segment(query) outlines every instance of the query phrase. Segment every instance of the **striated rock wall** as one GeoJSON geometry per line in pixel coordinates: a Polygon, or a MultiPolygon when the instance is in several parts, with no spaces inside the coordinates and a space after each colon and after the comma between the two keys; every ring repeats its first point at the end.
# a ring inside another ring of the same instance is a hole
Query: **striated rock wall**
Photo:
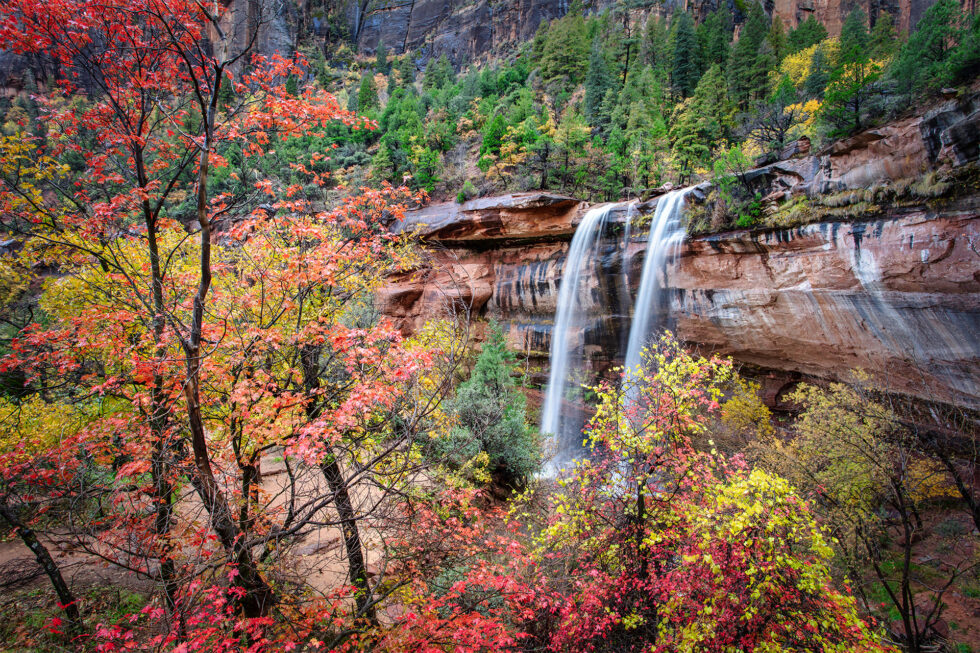
{"type": "MultiPolygon", "coordinates": [[[[827,221],[790,229],[728,232],[689,239],[666,268],[667,313],[682,340],[776,374],[766,391],[776,401],[783,382],[800,375],[829,379],[843,378],[855,367],[865,368],[891,391],[980,409],[980,191],[962,188],[946,199],[884,206],[863,222],[827,221]]],[[[379,297],[379,308],[409,333],[429,318],[448,311],[497,320],[504,325],[511,346],[544,368],[568,244],[588,206],[574,199],[545,193],[529,193],[470,201],[463,205],[437,203],[411,215],[400,229],[416,231],[432,245],[429,264],[392,281],[379,297]]],[[[816,154],[771,164],[752,173],[767,183],[772,195],[819,194],[889,183],[933,169],[975,165],[978,156],[977,97],[944,103],[920,118],[901,121],[861,134],[816,154]]],[[[626,241],[623,227],[627,218],[651,213],[657,200],[619,206],[592,262],[592,282],[582,295],[593,316],[582,335],[593,373],[600,374],[621,361],[646,243],[641,219],[633,221],[633,237],[626,241]]],[[[701,186],[688,196],[695,202],[705,202],[708,188],[701,186]]]]}
{"type": "MultiPolygon", "coordinates": [[[[566,15],[571,0],[471,0],[464,2],[449,0],[350,0],[347,12],[349,32],[353,35],[360,51],[373,55],[379,40],[395,52],[420,51],[424,58],[446,55],[456,63],[477,61],[491,54],[504,54],[509,49],[532,38],[540,23],[566,15]]],[[[861,6],[873,20],[883,12],[891,13],[898,29],[906,32],[916,25],[924,12],[936,0],[763,0],[763,5],[770,14],[778,16],[791,29],[811,14],[825,24],[831,36],[838,35],[846,17],[854,7],[861,6]]],[[[668,17],[677,9],[689,9],[700,19],[718,7],[721,1],[728,1],[734,16],[740,21],[742,14],[734,0],[665,0],[661,2],[634,3],[632,10],[636,19],[642,20],[652,11],[668,17]]],[[[587,11],[600,11],[615,4],[614,0],[592,0],[584,3],[587,11]]],[[[963,0],[969,4],[976,0],[963,0]]]]}
{"type": "MultiPolygon", "coordinates": [[[[980,408],[980,202],[968,202],[939,211],[903,209],[873,222],[812,224],[792,230],[742,231],[690,239],[666,269],[670,319],[680,339],[762,369],[832,379],[842,378],[856,366],[870,371],[891,391],[980,408]]],[[[548,240],[526,243],[491,239],[480,241],[480,248],[444,246],[432,251],[432,265],[393,281],[379,297],[379,308],[411,332],[429,318],[448,310],[501,321],[513,349],[546,366],[556,302],[567,249],[567,240],[548,240]]],[[[585,334],[586,352],[597,374],[621,362],[645,244],[640,237],[626,245],[614,227],[593,264],[598,282],[586,291],[594,317],[585,334]]],[[[585,207],[564,214],[566,230],[571,233],[585,207]]],[[[530,225],[542,209],[531,206],[524,215],[530,225]]],[[[459,211],[464,224],[469,210],[459,211]]]]}
{"type": "Polygon", "coordinates": [[[841,378],[849,369],[860,367],[872,372],[891,391],[980,408],[980,207],[976,203],[942,211],[914,210],[871,222],[814,224],[792,230],[732,233],[690,240],[670,267],[671,311],[679,335],[687,341],[765,369],[793,372],[824,378],[841,378]]]}
{"type": "MultiPolygon", "coordinates": [[[[259,50],[265,53],[290,51],[301,42],[319,42],[328,33],[327,20],[339,20],[344,23],[342,31],[349,35],[361,53],[373,55],[380,41],[393,53],[419,52],[424,60],[444,54],[457,65],[509,54],[517,46],[531,39],[542,22],[565,16],[572,0],[343,0],[335,5],[323,0],[224,0],[233,19],[261,12],[265,20],[260,35],[259,50]]],[[[891,13],[900,31],[911,30],[934,0],[763,0],[763,5],[769,13],[780,17],[790,29],[811,14],[823,22],[832,36],[837,35],[848,13],[856,6],[862,6],[873,19],[883,12],[891,13]]],[[[642,21],[653,11],[667,17],[677,9],[690,9],[699,20],[726,1],[738,22],[743,16],[734,0],[664,0],[660,2],[634,3],[631,11],[635,20],[642,21]]],[[[587,12],[601,11],[615,4],[615,0],[591,0],[584,3],[587,12]]],[[[970,6],[977,0],[961,0],[970,6]]],[[[4,77],[0,66],[0,83],[4,77]]]]}

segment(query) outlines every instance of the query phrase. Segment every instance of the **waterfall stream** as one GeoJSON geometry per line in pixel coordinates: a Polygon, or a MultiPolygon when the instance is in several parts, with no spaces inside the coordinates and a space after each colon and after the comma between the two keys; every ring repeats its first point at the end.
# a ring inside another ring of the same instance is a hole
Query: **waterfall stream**
{"type": "MultiPolygon", "coordinates": [[[[553,437],[553,455],[544,473],[552,475],[571,463],[582,449],[584,416],[580,386],[585,380],[585,331],[589,319],[598,317],[590,314],[589,294],[594,285],[600,240],[616,204],[607,204],[589,210],[576,230],[567,254],[559,288],[555,319],[551,334],[549,379],[542,408],[541,432],[553,437]]],[[[657,328],[662,307],[660,272],[669,257],[673,255],[684,238],[685,230],[682,224],[684,200],[689,188],[667,193],[659,199],[651,222],[639,291],[633,307],[626,354],[627,370],[639,366],[642,348],[657,328]]],[[[627,207],[626,234],[622,241],[621,283],[625,284],[625,301],[629,302],[628,279],[629,258],[628,253],[632,205],[627,207]]]]}
{"type": "Polygon", "coordinates": [[[541,432],[552,435],[555,449],[549,471],[557,470],[572,460],[575,454],[581,447],[582,438],[581,433],[582,419],[575,401],[568,395],[577,394],[584,365],[584,324],[587,317],[586,302],[589,284],[582,281],[589,279],[596,256],[600,237],[615,204],[607,204],[589,210],[576,230],[567,254],[560,284],[555,319],[551,334],[549,360],[550,364],[549,379],[542,411],[541,432]]]}
{"type": "MultiPolygon", "coordinates": [[[[633,315],[624,366],[628,375],[642,363],[641,353],[656,329],[662,326],[657,319],[663,308],[662,304],[660,275],[668,258],[675,255],[686,233],[682,223],[685,197],[689,189],[682,189],[668,193],[659,199],[651,222],[638,294],[633,309],[633,315]]],[[[666,277],[663,284],[666,288],[666,277]]]]}

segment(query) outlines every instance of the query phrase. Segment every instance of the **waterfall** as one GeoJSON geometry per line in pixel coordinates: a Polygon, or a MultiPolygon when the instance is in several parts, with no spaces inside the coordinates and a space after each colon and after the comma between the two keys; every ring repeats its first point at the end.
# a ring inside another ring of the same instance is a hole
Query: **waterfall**
{"type": "Polygon", "coordinates": [[[627,375],[642,363],[641,353],[655,329],[659,327],[657,319],[662,308],[659,275],[669,257],[675,254],[685,235],[685,228],[682,223],[684,200],[689,189],[680,189],[666,194],[658,201],[650,227],[638,294],[633,309],[633,315],[624,365],[627,375]]]}
{"type": "Polygon", "coordinates": [[[556,470],[572,460],[582,444],[582,418],[573,405],[566,405],[566,397],[570,391],[577,390],[584,361],[584,324],[587,313],[583,299],[588,296],[589,286],[582,279],[589,280],[590,274],[582,274],[596,261],[599,239],[615,204],[608,204],[589,210],[576,230],[569,248],[560,282],[555,320],[551,333],[549,381],[542,409],[541,432],[553,436],[556,452],[549,469],[556,470]]]}
{"type": "MultiPolygon", "coordinates": [[[[596,286],[602,287],[598,272],[600,243],[611,212],[617,205],[607,204],[588,211],[574,234],[561,275],[554,323],[551,334],[549,379],[542,408],[541,432],[552,436],[554,454],[544,473],[552,475],[571,463],[582,450],[584,417],[583,402],[579,388],[584,381],[586,329],[602,307],[589,297],[596,286]]],[[[683,189],[665,194],[658,202],[651,224],[638,294],[632,309],[632,319],[628,333],[620,333],[621,341],[628,342],[625,361],[628,370],[640,365],[642,348],[659,325],[657,318],[661,311],[660,274],[668,258],[675,253],[685,234],[682,222],[684,201],[689,189],[683,189]]],[[[616,243],[621,249],[621,268],[616,272],[620,277],[614,285],[622,289],[623,306],[616,307],[625,315],[629,313],[629,241],[632,230],[632,203],[627,208],[624,237],[616,243]]]]}

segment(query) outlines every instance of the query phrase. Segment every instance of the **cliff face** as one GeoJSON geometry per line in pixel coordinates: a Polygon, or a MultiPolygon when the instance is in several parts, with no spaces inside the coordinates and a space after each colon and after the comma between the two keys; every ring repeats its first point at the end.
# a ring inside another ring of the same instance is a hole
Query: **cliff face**
{"type": "MultiPolygon", "coordinates": [[[[844,378],[852,368],[864,368],[892,391],[980,408],[980,228],[980,203],[973,201],[937,212],[926,209],[900,210],[872,222],[822,222],[795,229],[730,233],[690,239],[667,268],[670,322],[681,339],[765,370],[808,375],[828,379],[844,378]]],[[[432,252],[431,266],[391,282],[379,299],[380,308],[410,333],[427,319],[447,311],[497,319],[503,324],[512,347],[545,366],[568,241],[549,239],[559,233],[556,221],[548,237],[525,243],[453,237],[442,230],[441,248],[432,252]]],[[[593,318],[585,333],[586,353],[596,374],[621,361],[645,243],[637,239],[624,248],[622,238],[610,237],[601,244],[599,256],[591,262],[598,280],[587,292],[593,318]],[[628,284],[622,281],[624,269],[630,271],[628,284]]],[[[453,223],[462,235],[481,233],[493,210],[485,206],[477,211],[465,206],[453,223]]],[[[537,216],[554,221],[554,215],[540,204],[528,203],[522,216],[533,225],[537,216]]],[[[561,215],[567,239],[584,213],[583,204],[561,215]]]]}
{"type": "MultiPolygon", "coordinates": [[[[260,36],[259,50],[266,53],[274,51],[288,53],[300,42],[320,42],[332,30],[327,28],[330,20],[342,22],[342,31],[350,36],[361,53],[373,55],[380,41],[393,53],[420,52],[423,60],[444,54],[456,64],[478,61],[505,54],[532,38],[541,22],[561,17],[568,12],[572,0],[365,0],[343,0],[336,5],[320,0],[301,0],[295,3],[285,3],[280,0],[226,0],[231,19],[240,25],[248,24],[238,19],[260,11],[265,21],[260,36]]],[[[823,22],[832,36],[839,34],[844,19],[855,6],[860,6],[874,19],[882,12],[891,13],[899,30],[907,31],[916,24],[924,12],[936,0],[762,0],[769,14],[779,16],[789,29],[811,14],[823,22]]],[[[700,19],[726,1],[738,21],[742,15],[734,0],[664,0],[660,2],[636,3],[631,10],[635,20],[642,21],[652,12],[668,17],[676,9],[691,9],[700,19]]],[[[615,0],[592,0],[584,3],[587,11],[596,12],[615,5],[615,0]]]]}
{"type": "Polygon", "coordinates": [[[905,394],[935,398],[980,408],[980,234],[977,205],[937,213],[919,210],[871,222],[814,224],[798,229],[757,233],[741,232],[691,240],[668,271],[672,290],[671,311],[681,338],[764,369],[798,372],[824,378],[841,378],[849,369],[859,367],[872,372],[886,388],[905,394]]]}
{"type": "MultiPolygon", "coordinates": [[[[571,0],[473,0],[469,2],[456,2],[452,0],[406,0],[395,2],[384,0],[353,0],[347,3],[346,12],[349,33],[353,36],[360,51],[372,54],[380,40],[395,52],[421,51],[424,57],[446,55],[456,63],[479,60],[490,54],[504,53],[508,48],[531,39],[540,23],[566,15],[571,0]]],[[[810,15],[823,22],[832,36],[839,34],[844,19],[855,6],[860,6],[874,19],[882,12],[891,13],[899,30],[907,31],[916,24],[924,12],[935,0],[762,0],[769,13],[780,17],[787,27],[793,27],[810,15]]],[[[677,8],[691,9],[696,16],[703,17],[727,0],[667,0],[663,2],[634,3],[636,18],[643,19],[652,11],[668,16],[677,8]]],[[[614,0],[593,0],[584,4],[588,11],[600,11],[615,4],[614,0]]],[[[741,15],[735,2],[728,4],[736,18],[741,15]]]]}
{"type": "MultiPolygon", "coordinates": [[[[681,339],[773,373],[767,393],[775,401],[783,384],[799,374],[828,379],[844,378],[855,366],[868,370],[890,391],[980,408],[980,232],[980,195],[960,190],[957,199],[895,203],[858,222],[826,221],[791,229],[733,232],[690,238],[666,270],[669,321],[681,339]]],[[[430,265],[392,282],[379,298],[380,308],[409,331],[446,310],[495,319],[504,324],[511,346],[545,367],[568,243],[589,206],[570,198],[539,193],[487,198],[460,205],[438,203],[412,215],[402,229],[419,230],[432,245],[430,265]]],[[[925,116],[862,133],[821,153],[772,164],[753,173],[768,184],[771,196],[826,193],[883,184],[939,167],[954,168],[978,161],[978,106],[970,100],[945,104],[925,116]]],[[[592,261],[593,282],[583,295],[592,315],[584,334],[586,356],[596,374],[621,361],[645,247],[643,231],[634,221],[633,238],[626,242],[622,228],[629,211],[635,216],[651,213],[656,201],[619,207],[592,261]]],[[[705,200],[707,188],[699,187],[690,196],[694,205],[705,200]]]]}
{"type": "Polygon", "coordinates": [[[563,15],[568,11],[569,0],[508,0],[504,2],[492,2],[485,0],[462,3],[449,0],[417,0],[397,3],[374,0],[366,2],[360,0],[354,3],[354,12],[348,11],[350,30],[360,51],[373,54],[380,40],[397,53],[421,50],[426,57],[445,54],[455,62],[478,60],[485,55],[531,39],[540,23],[563,15]]]}

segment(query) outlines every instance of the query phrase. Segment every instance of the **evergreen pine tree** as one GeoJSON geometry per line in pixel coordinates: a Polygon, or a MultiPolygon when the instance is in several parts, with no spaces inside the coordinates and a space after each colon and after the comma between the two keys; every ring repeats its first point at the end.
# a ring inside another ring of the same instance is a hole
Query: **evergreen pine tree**
{"type": "Polygon", "coordinates": [[[482,156],[486,154],[499,154],[502,141],[507,125],[506,121],[502,115],[496,114],[492,119],[487,122],[483,130],[483,139],[479,153],[482,156]]]}
{"type": "Polygon", "coordinates": [[[774,56],[777,63],[781,61],[789,51],[788,41],[784,24],[779,16],[775,16],[772,20],[771,28],[767,37],[768,44],[774,56]]]}
{"type": "Polygon", "coordinates": [[[423,78],[422,87],[427,90],[432,89],[440,89],[453,80],[454,76],[452,65],[444,53],[438,59],[434,60],[430,59],[426,66],[423,78]]]}
{"type": "Polygon", "coordinates": [[[760,57],[760,51],[769,29],[769,21],[761,5],[753,1],[750,5],[747,18],[741,34],[731,53],[728,70],[728,78],[731,98],[741,108],[747,108],[751,100],[765,95],[766,67],[772,59],[771,55],[760,57]]]}
{"type": "Polygon", "coordinates": [[[396,169],[390,149],[389,142],[386,138],[382,138],[379,148],[371,162],[371,169],[372,177],[379,181],[395,181],[396,169]]]}
{"type": "Polygon", "coordinates": [[[368,73],[362,77],[357,96],[357,100],[358,110],[363,112],[377,107],[379,102],[376,85],[372,74],[368,73]]]}
{"type": "Polygon", "coordinates": [[[507,350],[505,340],[498,326],[492,325],[488,339],[484,344],[469,379],[460,385],[455,396],[449,403],[449,408],[457,417],[459,425],[446,440],[436,442],[437,456],[459,469],[482,453],[488,457],[487,469],[495,479],[511,486],[522,486],[539,469],[541,462],[540,442],[536,430],[527,424],[526,399],[510,375],[514,365],[513,355],[507,350]]]}
{"type": "Polygon", "coordinates": [[[830,128],[830,136],[842,136],[861,128],[868,101],[880,75],[880,68],[871,61],[868,45],[869,39],[865,13],[858,6],[849,14],[842,27],[837,64],[832,73],[830,81],[824,95],[824,101],[821,107],[821,118],[830,128]]]}
{"type": "Polygon", "coordinates": [[[829,67],[826,55],[823,47],[817,47],[812,55],[809,72],[804,82],[803,89],[805,97],[812,99],[822,99],[824,91],[830,79],[829,67]]]}
{"type": "Polygon", "coordinates": [[[642,49],[644,61],[653,68],[658,77],[662,80],[668,80],[670,71],[670,52],[668,48],[668,29],[665,21],[653,13],[648,20],[646,26],[642,49]]]}
{"type": "Polygon", "coordinates": [[[894,25],[894,20],[891,14],[887,12],[880,12],[874,26],[871,31],[869,37],[870,56],[875,59],[886,59],[891,57],[897,52],[900,42],[897,32],[894,25]]]}
{"type": "Polygon", "coordinates": [[[388,52],[384,43],[383,40],[379,40],[376,50],[375,65],[375,70],[383,74],[388,74],[388,52]]]}
{"type": "Polygon", "coordinates": [[[413,53],[405,53],[398,62],[398,72],[401,84],[407,86],[415,82],[416,74],[416,59],[413,53]]]}
{"type": "Polygon", "coordinates": [[[794,29],[789,33],[788,40],[789,53],[792,54],[808,48],[818,43],[827,38],[827,32],[825,27],[811,14],[794,29]]]}
{"type": "Polygon", "coordinates": [[[897,81],[900,92],[912,96],[928,93],[949,85],[966,81],[980,72],[980,14],[972,16],[963,11],[956,0],[939,0],[925,12],[911,35],[898,54],[890,75],[897,81]]]}
{"type": "Polygon", "coordinates": [[[633,26],[630,12],[623,6],[617,5],[608,15],[612,24],[611,33],[607,40],[612,46],[613,60],[616,64],[615,72],[620,83],[624,83],[627,76],[640,59],[642,36],[633,26]]]}
{"type": "Polygon", "coordinates": [[[699,47],[695,32],[693,19],[689,13],[683,12],[676,17],[676,29],[674,37],[673,58],[671,72],[671,83],[674,93],[683,98],[692,94],[700,77],[699,47]]]}
{"type": "Polygon", "coordinates": [[[562,79],[567,80],[567,84],[573,87],[582,82],[586,71],[589,55],[589,47],[585,20],[580,10],[569,12],[566,16],[551,23],[545,37],[540,60],[541,73],[546,83],[562,79]]]}
{"type": "MultiPolygon", "coordinates": [[[[323,49],[318,46],[315,50],[314,68],[317,81],[321,88],[325,90],[329,88],[332,81],[331,72],[327,64],[323,49]]],[[[223,88],[228,85],[222,85],[223,88]]]]}
{"type": "Polygon", "coordinates": [[[548,34],[550,30],[551,21],[542,21],[539,25],[531,44],[531,57],[533,61],[540,62],[542,58],[548,34]]]}
{"type": "Polygon", "coordinates": [[[593,39],[585,83],[584,115],[590,126],[599,127],[604,126],[600,119],[602,103],[608,90],[613,87],[608,66],[603,50],[601,41],[598,35],[593,39]]]}
{"type": "Polygon", "coordinates": [[[838,63],[847,64],[866,60],[869,55],[869,33],[867,27],[867,17],[864,11],[858,6],[849,13],[842,27],[840,39],[840,46],[838,58],[838,63]]]}
{"type": "Polygon", "coordinates": [[[723,69],[727,62],[731,37],[731,16],[726,3],[715,11],[711,12],[698,29],[698,34],[702,49],[701,62],[703,66],[709,66],[713,64],[719,64],[723,69]]]}
{"type": "Polygon", "coordinates": [[[699,82],[693,96],[675,108],[670,134],[673,145],[673,153],[676,166],[679,170],[682,181],[689,176],[696,168],[705,166],[710,162],[711,146],[719,144],[729,136],[733,123],[734,108],[729,100],[721,67],[716,64],[711,66],[699,82]]]}

